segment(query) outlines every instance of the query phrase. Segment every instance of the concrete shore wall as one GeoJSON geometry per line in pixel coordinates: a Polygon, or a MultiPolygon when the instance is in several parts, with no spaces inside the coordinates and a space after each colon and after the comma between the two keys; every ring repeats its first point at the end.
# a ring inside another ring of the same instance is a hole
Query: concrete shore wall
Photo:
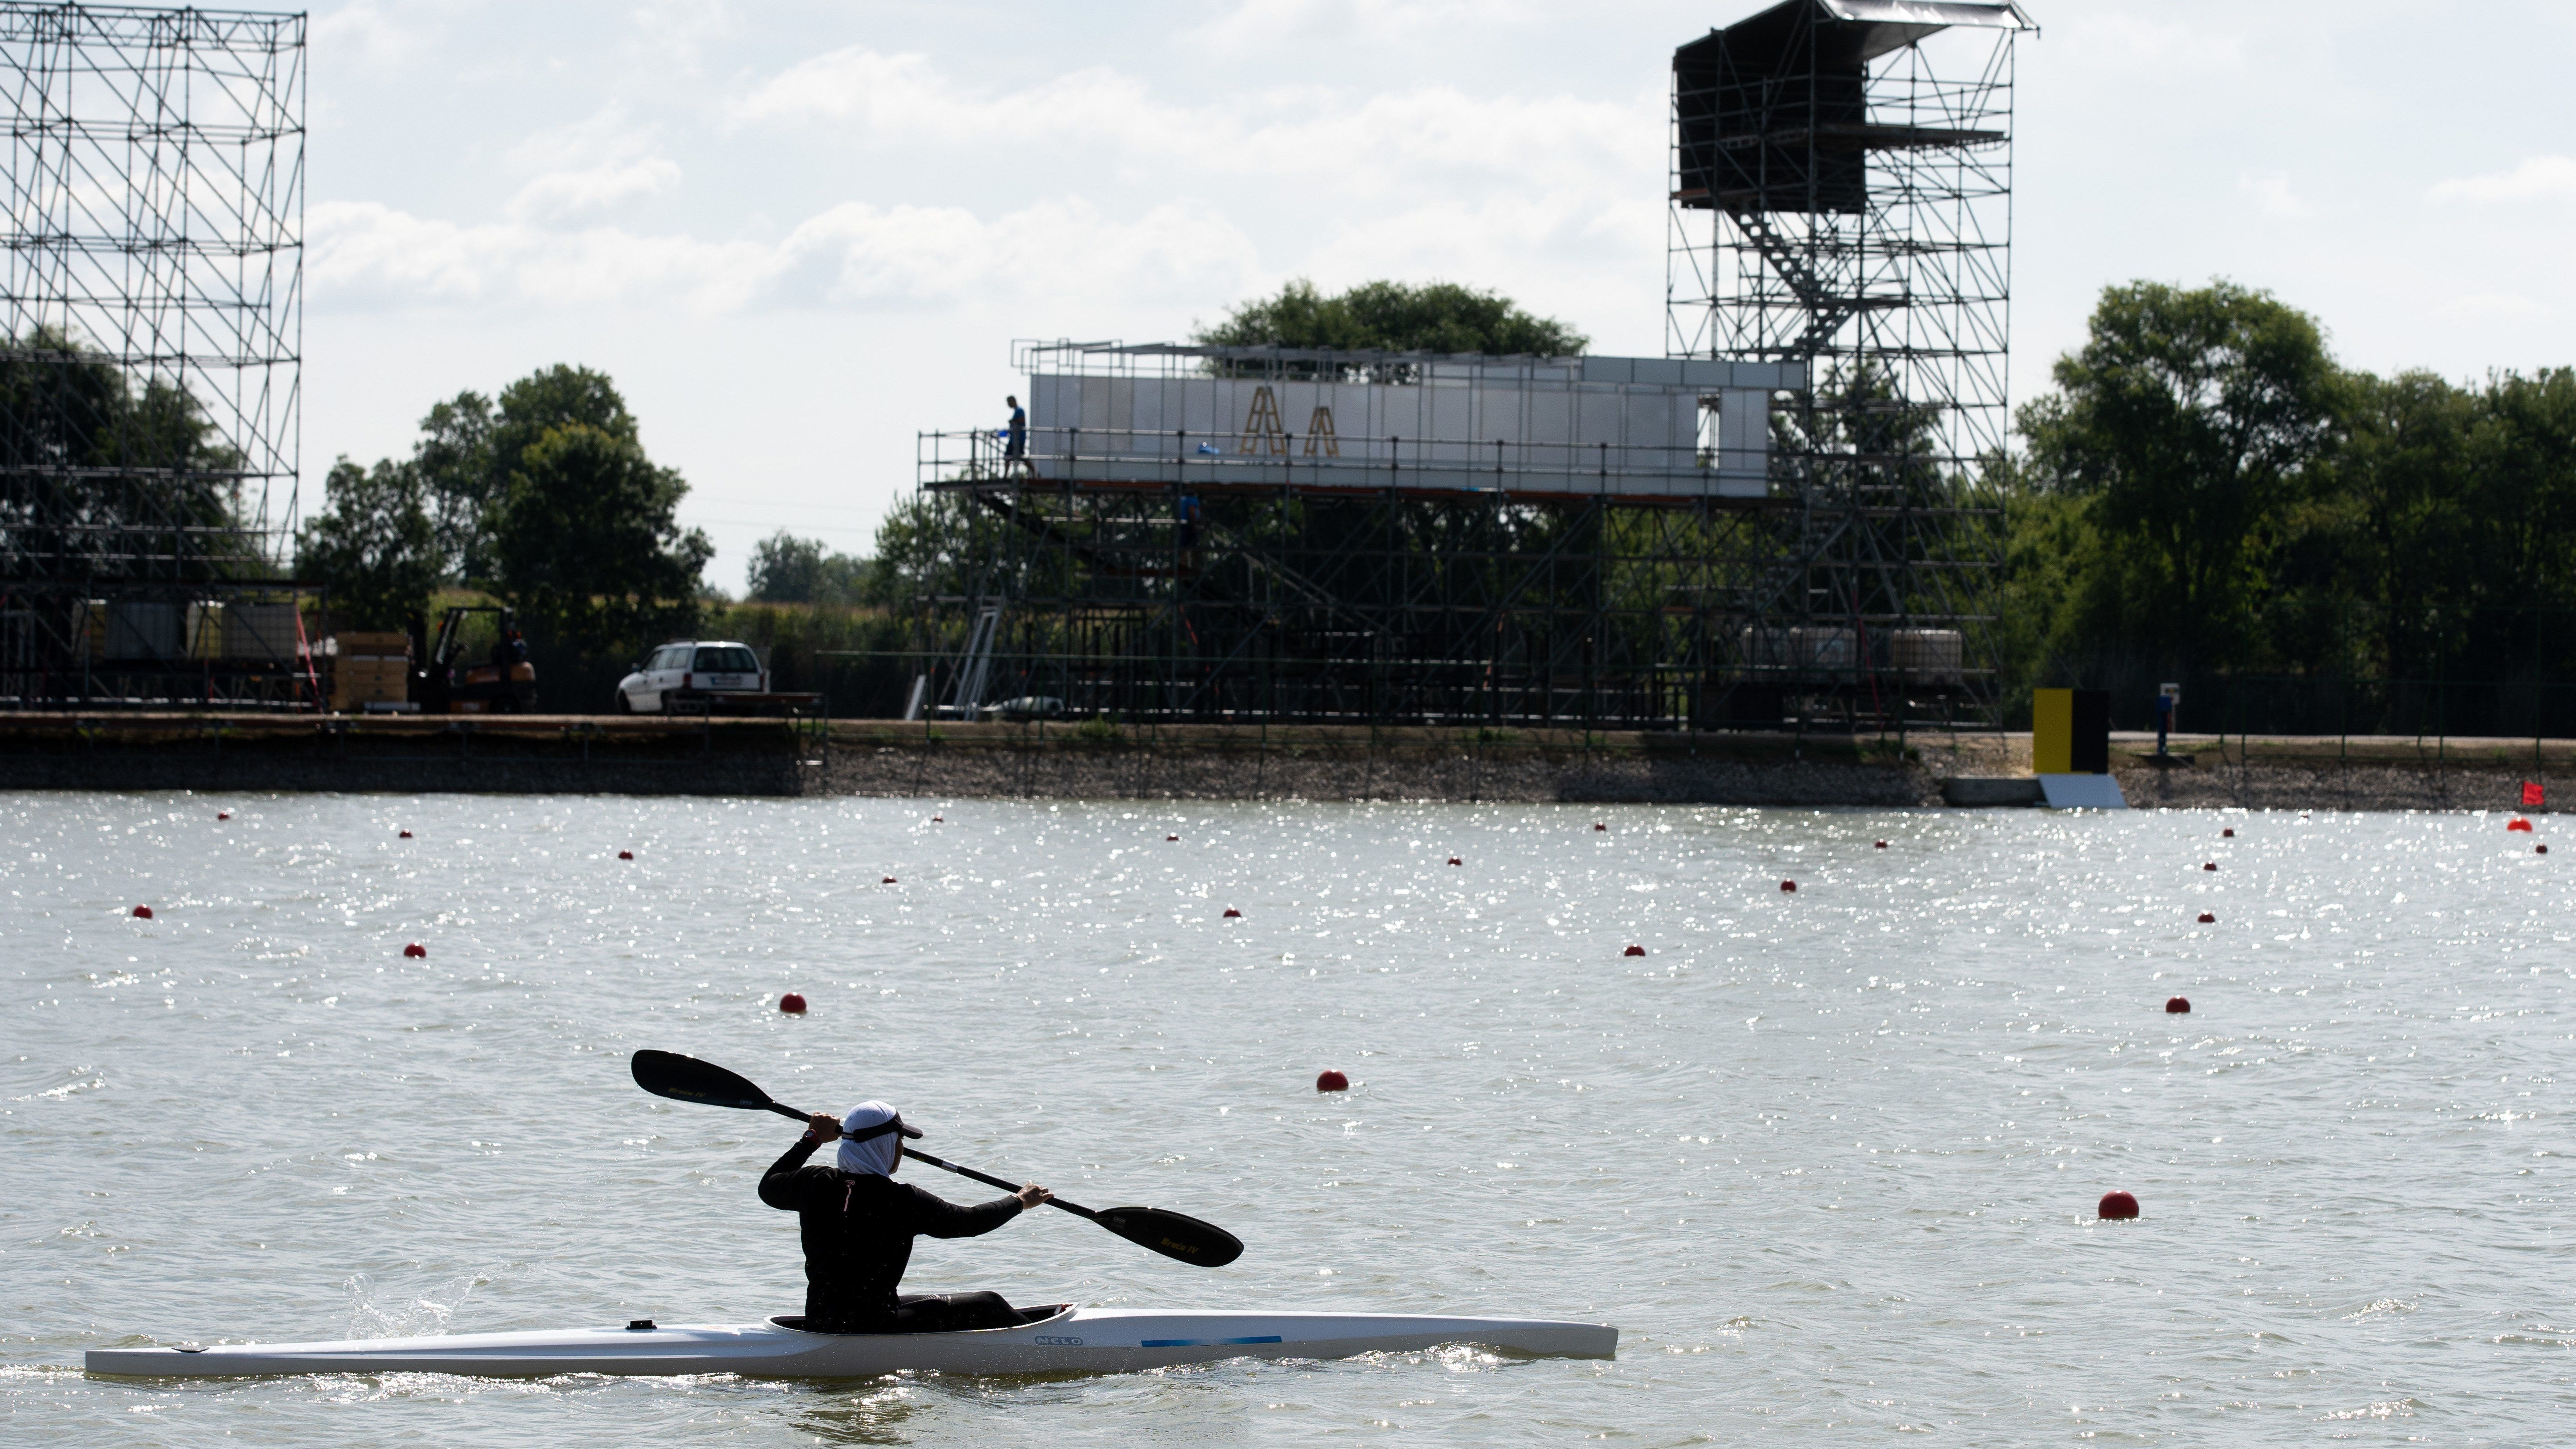
{"type": "MultiPolygon", "coordinates": [[[[1992,733],[1895,737],[1773,734],[1669,734],[1290,727],[1069,728],[1039,725],[623,719],[572,717],[374,717],[0,714],[0,789],[537,793],[1183,800],[1390,800],[1938,808],[1948,780],[2028,777],[2028,736],[1992,733]]],[[[2576,792],[2576,742],[2233,738],[2181,741],[2163,763],[2141,739],[2114,742],[2113,770],[2132,806],[2148,808],[2515,809],[2526,779],[2576,792]]],[[[1959,789],[1958,799],[2011,799],[2028,791],[1959,789]]]]}
{"type": "Polygon", "coordinates": [[[777,721],[628,722],[562,717],[370,717],[138,714],[0,716],[0,789],[386,792],[417,793],[608,793],[658,795],[796,795],[809,788],[799,738],[777,721]]]}
{"type": "Polygon", "coordinates": [[[2411,741],[2357,751],[2337,751],[2335,742],[2268,740],[2260,737],[2197,753],[2188,763],[2154,764],[2151,750],[2113,751],[2113,772],[2132,808],[2231,808],[2311,810],[2518,810],[2524,781],[2542,783],[2552,801],[2576,800],[2576,742],[2551,741],[2536,755],[2532,741],[2453,741],[2455,748],[2415,750],[2411,741]]]}
{"type": "MultiPolygon", "coordinates": [[[[877,796],[1614,802],[1867,807],[1942,807],[1946,780],[2029,776],[2028,734],[1920,736],[1907,740],[1787,735],[1526,735],[1487,741],[1459,731],[1217,732],[1084,744],[1002,725],[943,729],[934,741],[913,725],[910,739],[837,740],[818,787],[830,793],[877,796]]],[[[2372,809],[2517,809],[2524,780],[2576,793],[2576,741],[2474,741],[2231,739],[2190,743],[2160,764],[2147,743],[2115,745],[2112,771],[2133,808],[2372,809]]]]}
{"type": "Polygon", "coordinates": [[[1110,739],[950,731],[925,741],[917,727],[911,742],[836,740],[821,786],[831,793],[881,796],[1101,798],[1207,800],[1242,799],[1616,802],[1899,807],[1939,803],[1938,779],[1895,743],[1844,737],[1575,735],[1484,739],[1454,730],[1319,730],[1162,732],[1110,739]]]}

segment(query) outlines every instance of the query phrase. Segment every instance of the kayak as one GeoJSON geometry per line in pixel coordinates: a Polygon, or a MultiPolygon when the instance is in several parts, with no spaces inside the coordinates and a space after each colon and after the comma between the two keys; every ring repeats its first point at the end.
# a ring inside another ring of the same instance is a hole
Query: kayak
{"type": "Polygon", "coordinates": [[[294,1343],[91,1349],[85,1354],[88,1373],[126,1376],[203,1377],[330,1373],[431,1373],[522,1378],[569,1374],[641,1376],[723,1374],[776,1378],[872,1376],[907,1370],[964,1374],[1117,1373],[1241,1357],[1323,1359],[1469,1343],[1521,1356],[1614,1358],[1618,1331],[1611,1325],[1532,1319],[1384,1314],[1112,1309],[1059,1304],[1021,1309],[1022,1324],[970,1331],[896,1334],[834,1334],[805,1331],[801,1317],[774,1317],[758,1324],[660,1327],[641,1319],[626,1329],[596,1328],[294,1343]]]}

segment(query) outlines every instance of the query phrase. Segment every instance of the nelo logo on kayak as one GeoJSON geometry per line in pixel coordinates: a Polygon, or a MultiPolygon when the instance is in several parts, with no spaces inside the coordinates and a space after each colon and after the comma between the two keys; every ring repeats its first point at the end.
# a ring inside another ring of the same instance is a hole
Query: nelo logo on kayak
{"type": "Polygon", "coordinates": [[[1082,1337],[1037,1335],[1034,1340],[1037,1344],[1055,1346],[1082,1346],[1086,1343],[1082,1337]]]}

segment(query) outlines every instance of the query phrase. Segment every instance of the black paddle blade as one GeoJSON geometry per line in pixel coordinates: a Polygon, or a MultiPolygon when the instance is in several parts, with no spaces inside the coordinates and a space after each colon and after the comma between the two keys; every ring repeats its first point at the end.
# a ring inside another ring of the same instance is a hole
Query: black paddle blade
{"type": "Polygon", "coordinates": [[[765,1110],[773,1103],[764,1091],[746,1079],[717,1065],[686,1056],[649,1049],[636,1051],[631,1058],[631,1069],[635,1082],[649,1093],[672,1099],[744,1110],[765,1110]]]}
{"type": "Polygon", "coordinates": [[[1235,1261],[1245,1250],[1240,1240],[1220,1227],[1182,1214],[1153,1208],[1130,1206],[1099,1210],[1092,1217],[1100,1226],[1140,1246],[1172,1258],[1203,1267],[1220,1267],[1235,1261]]]}

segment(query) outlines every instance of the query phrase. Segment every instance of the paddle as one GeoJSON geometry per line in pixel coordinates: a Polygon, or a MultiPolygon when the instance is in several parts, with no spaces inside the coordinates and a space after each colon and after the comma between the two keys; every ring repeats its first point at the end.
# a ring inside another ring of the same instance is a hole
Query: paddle
{"type": "MultiPolygon", "coordinates": [[[[1053,1197],[1048,1204],[1088,1220],[1133,1243],[1171,1258],[1205,1267],[1223,1266],[1235,1260],[1244,1250],[1241,1241],[1222,1228],[1182,1214],[1148,1207],[1087,1208],[1053,1197]]],[[[671,1099],[742,1110],[768,1110],[805,1123],[810,1115],[774,1100],[754,1083],[724,1068],[691,1057],[653,1050],[638,1050],[630,1060],[635,1082],[650,1093],[671,1099]]],[[[1017,1191],[1018,1185],[905,1146],[904,1155],[1005,1191],[1017,1191]]]]}

